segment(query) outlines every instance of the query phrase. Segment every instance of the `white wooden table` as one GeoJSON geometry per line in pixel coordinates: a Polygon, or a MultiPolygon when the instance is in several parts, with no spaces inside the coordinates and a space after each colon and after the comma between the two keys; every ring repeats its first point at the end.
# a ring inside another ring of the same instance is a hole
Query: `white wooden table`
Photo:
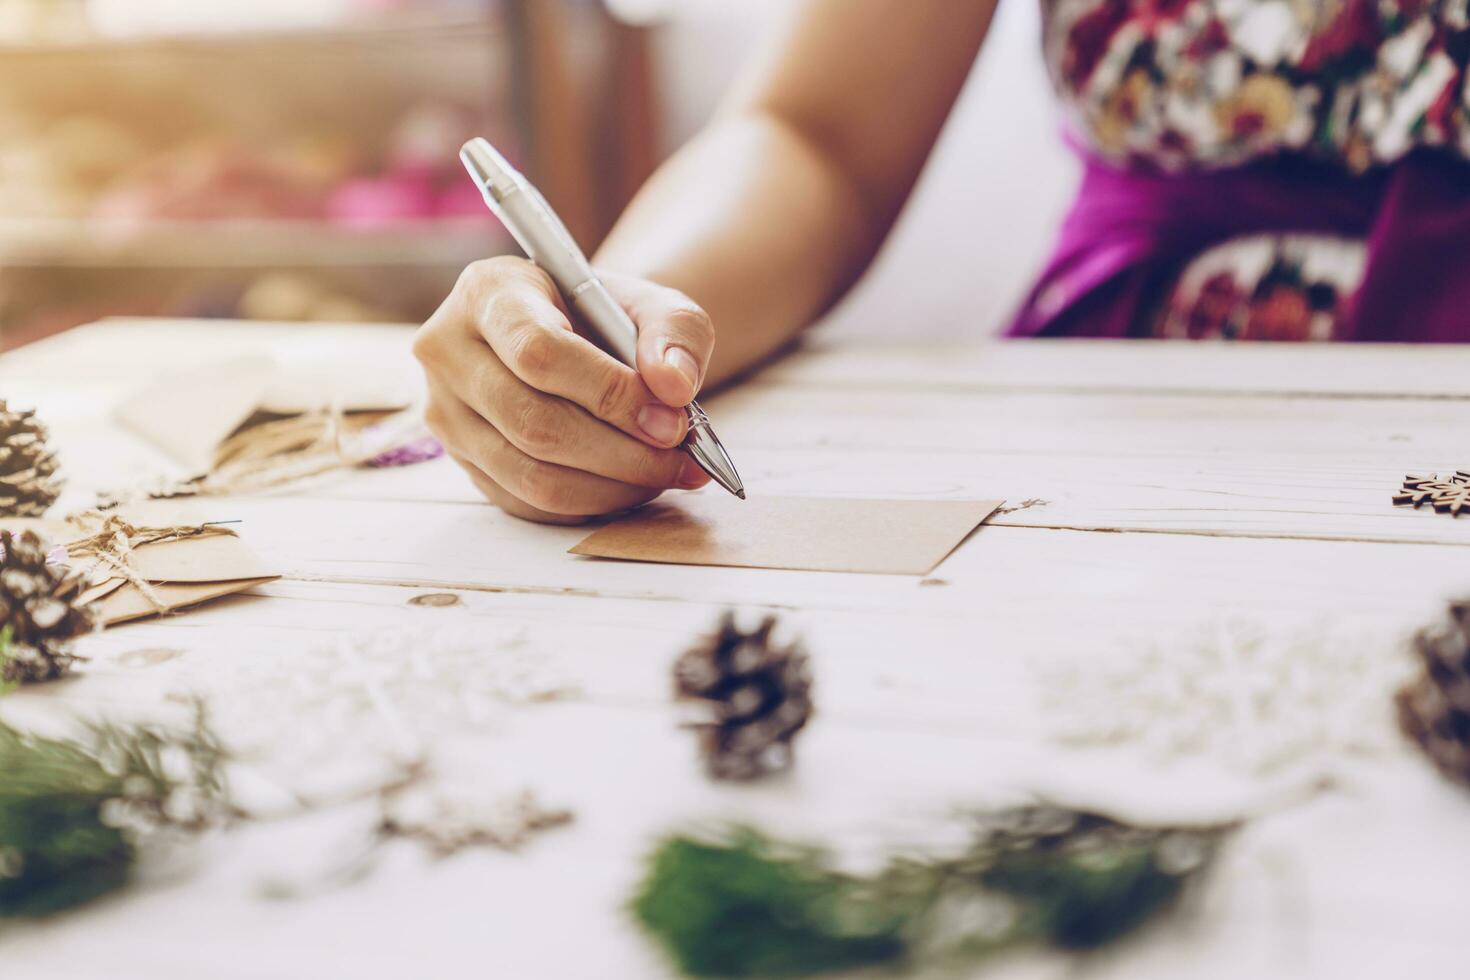
{"type": "MultiPolygon", "coordinates": [[[[33,719],[157,703],[173,676],[310,650],[354,630],[525,629],[535,651],[551,651],[582,691],[576,699],[508,708],[492,730],[459,740],[455,778],[516,781],[576,810],[576,822],[513,854],[476,850],[436,863],[403,843],[363,882],[292,902],[261,900],[259,878],[319,860],[342,828],[317,818],[238,828],[209,841],[187,870],[65,917],[0,933],[5,978],[656,977],[668,969],[622,911],[644,852],[657,835],[705,817],[754,819],[781,833],[840,842],[882,838],[905,820],[1020,791],[1045,791],[1158,819],[1229,811],[1273,789],[1201,764],[1166,765],[1136,752],[1064,750],[1046,739],[1032,662],[1060,650],[1111,657],[1127,637],[1175,638],[1227,616],[1272,626],[1328,619],[1335,628],[1394,638],[1440,615],[1444,597],[1470,591],[1470,521],[1391,507],[1388,496],[1404,473],[1470,467],[1470,349],[1025,342],[964,347],[849,346],[821,339],[708,405],[754,493],[1001,497],[1045,502],[996,516],[928,579],[607,563],[564,554],[584,531],[520,524],[483,504],[452,463],[342,473],[284,493],[207,502],[211,517],[242,519],[241,534],[286,572],[280,582],[184,615],[117,628],[87,640],[84,677],[7,699],[4,712],[33,719]],[[727,605],[775,607],[804,633],[815,658],[820,716],[800,743],[796,771],[769,784],[728,788],[704,780],[667,697],[670,659],[727,605]],[[407,602],[425,591],[454,591],[461,605],[426,611],[407,602]],[[129,666],[141,647],[184,651],[158,667],[129,666]]],[[[1470,795],[1443,784],[1408,750],[1348,766],[1338,789],[1244,831],[1208,892],[1209,911],[1083,963],[1040,954],[1006,964],[1005,977],[1321,977],[1462,976],[1470,957],[1463,896],[1470,873],[1470,795]]],[[[404,329],[117,321],[75,331],[0,358],[0,396],[41,408],[63,452],[75,506],[125,473],[168,471],[167,461],[108,421],[109,407],[151,375],[241,352],[271,351],[285,361],[324,351],[413,372],[404,329]]]]}

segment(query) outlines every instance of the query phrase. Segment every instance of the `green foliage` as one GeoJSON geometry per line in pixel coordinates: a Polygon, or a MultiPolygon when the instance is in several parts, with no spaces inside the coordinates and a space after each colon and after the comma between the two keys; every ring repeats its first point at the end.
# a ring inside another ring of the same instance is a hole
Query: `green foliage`
{"type": "Polygon", "coordinates": [[[901,912],[866,907],[859,881],[824,869],[819,853],[808,851],[779,855],[773,842],[750,830],[739,830],[725,843],[706,843],[678,837],[666,841],[653,856],[648,877],[634,903],[634,912],[647,928],[662,938],[684,971],[695,976],[766,977],[800,976],[891,960],[903,953],[901,912]]]}
{"type": "Polygon", "coordinates": [[[194,731],[181,737],[152,727],[92,726],[80,742],[27,735],[0,722],[0,918],[42,916],[61,911],[123,886],[136,859],[136,842],[141,834],[165,825],[193,825],[202,821],[223,791],[219,770],[221,753],[200,720],[194,731]]]}
{"type": "MultiPolygon", "coordinates": [[[[12,628],[8,624],[0,629],[0,676],[4,676],[6,663],[9,658],[9,648],[12,636],[12,628]]],[[[0,697],[10,693],[19,686],[18,681],[0,683],[0,697]]]]}
{"type": "Polygon", "coordinates": [[[703,977],[791,977],[884,964],[978,958],[1022,942],[1037,941],[1072,950],[1098,946],[1125,935],[1174,902],[1190,880],[1207,867],[1228,826],[1198,830],[1134,828],[1095,815],[1047,808],[1030,808],[992,817],[961,855],[939,859],[898,857],[872,877],[859,877],[835,871],[823,851],[781,844],[753,830],[740,827],[706,841],[680,835],[665,840],[653,853],[631,911],[687,974],[703,977]]]}
{"type": "Polygon", "coordinates": [[[1130,931],[1177,897],[1186,879],[1158,871],[1152,846],[1129,846],[1100,860],[1092,855],[1064,855],[1029,853],[1004,855],[981,877],[985,886],[1030,900],[1046,937],[1058,947],[1079,949],[1099,946],[1130,931]]]}
{"type": "Polygon", "coordinates": [[[0,917],[41,917],[82,903],[121,886],[125,882],[134,859],[134,850],[121,831],[101,823],[97,798],[85,795],[67,796],[33,798],[18,806],[14,800],[0,801],[0,840],[5,841],[4,856],[0,858],[0,917]]]}

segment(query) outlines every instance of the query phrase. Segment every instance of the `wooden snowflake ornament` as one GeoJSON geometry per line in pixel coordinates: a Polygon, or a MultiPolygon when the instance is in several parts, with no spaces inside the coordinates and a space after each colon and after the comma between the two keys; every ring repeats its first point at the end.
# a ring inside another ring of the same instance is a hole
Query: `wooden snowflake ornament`
{"type": "Polygon", "coordinates": [[[1470,513],[1470,470],[1459,470],[1444,478],[1433,475],[1410,475],[1405,477],[1402,488],[1394,494],[1392,500],[1395,505],[1410,505],[1417,508],[1426,503],[1430,504],[1436,512],[1449,514],[1456,518],[1463,512],[1470,513]]]}

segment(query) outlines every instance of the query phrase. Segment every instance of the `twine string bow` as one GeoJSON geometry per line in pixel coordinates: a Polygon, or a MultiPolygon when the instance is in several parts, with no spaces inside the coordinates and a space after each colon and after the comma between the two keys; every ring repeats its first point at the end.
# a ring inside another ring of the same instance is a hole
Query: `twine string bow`
{"type": "Polygon", "coordinates": [[[180,540],[226,535],[236,537],[236,531],[217,522],[160,526],[137,526],[118,516],[93,511],[69,516],[66,522],[85,532],[95,525],[95,532],[64,544],[69,559],[88,564],[79,572],[89,586],[98,585],[116,576],[135,586],[158,613],[166,612],[169,608],[153,586],[138,570],[135,564],[135,552],[140,547],[180,540]]]}

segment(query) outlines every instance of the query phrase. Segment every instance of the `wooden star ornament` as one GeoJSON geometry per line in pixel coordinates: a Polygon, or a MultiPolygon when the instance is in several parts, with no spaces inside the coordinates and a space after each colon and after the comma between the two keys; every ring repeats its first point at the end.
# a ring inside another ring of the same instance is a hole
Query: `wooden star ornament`
{"type": "Polygon", "coordinates": [[[1443,478],[1433,474],[1425,475],[1409,475],[1405,477],[1402,488],[1394,494],[1392,500],[1395,505],[1410,505],[1417,508],[1426,503],[1430,504],[1436,512],[1449,514],[1457,518],[1462,512],[1470,513],[1470,470],[1459,470],[1443,478]]]}

